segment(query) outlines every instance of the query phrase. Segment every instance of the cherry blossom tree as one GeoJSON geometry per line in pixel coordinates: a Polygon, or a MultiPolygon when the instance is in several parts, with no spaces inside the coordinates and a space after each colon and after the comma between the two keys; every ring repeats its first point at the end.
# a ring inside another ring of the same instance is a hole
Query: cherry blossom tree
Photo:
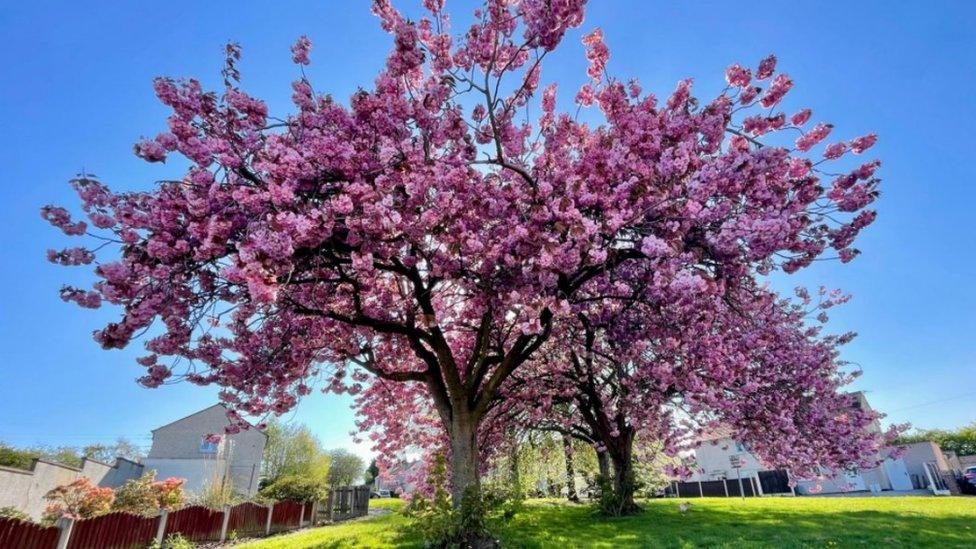
{"type": "MultiPolygon", "coordinates": [[[[424,0],[427,16],[411,22],[385,0],[374,0],[372,9],[395,44],[379,76],[345,103],[315,91],[303,71],[292,84],[295,113],[277,119],[241,86],[238,45],[227,45],[223,90],[206,92],[196,79],[158,78],[154,90],[171,111],[165,131],[134,146],[137,155],[152,163],[178,154],[192,162],[185,175],[144,192],[117,192],[89,176],[74,180],[86,220],[78,220],[64,207],[46,206],[41,215],[69,236],[88,235],[96,244],[49,252],[50,261],[65,265],[93,265],[99,279],[92,288],[64,287],[60,297],[91,309],[106,302],[122,310],[121,318],[94,333],[104,349],[122,348],[145,333],[144,386],[153,387],[181,379],[201,385],[216,384],[236,429],[247,428],[240,415],[285,414],[324,377],[326,391],[360,393],[369,375],[406,402],[422,390],[445,433],[455,505],[466,490],[479,490],[479,430],[505,384],[534,358],[561,324],[575,322],[583,294],[602,302],[601,285],[612,284],[617,272],[644,273],[646,285],[682,296],[723,296],[778,268],[790,273],[834,252],[845,262],[857,254],[851,243],[875,215],[865,209],[876,197],[875,161],[833,176],[825,168],[874,144],[873,135],[835,143],[816,153],[833,128],[820,122],[808,130],[809,109],[789,116],[779,106],[794,84],[770,56],[753,72],[736,64],[728,70],[726,89],[707,103],[694,98],[687,79],[664,101],[606,73],[609,52],[598,29],[586,35],[589,80],[575,95],[576,105],[602,121],[593,125],[557,111],[557,85],[541,87],[542,63],[569,30],[583,23],[584,0],[488,0],[462,35],[454,35],[441,0],[424,0]]],[[[292,48],[292,60],[302,68],[310,62],[311,42],[303,37],[292,48]]],[[[791,411],[773,407],[774,419],[791,411]]]]}
{"type": "Polygon", "coordinates": [[[833,470],[873,466],[884,457],[880,451],[897,436],[900,426],[883,433],[874,427],[879,413],[853,408],[853,397],[841,390],[860,373],[840,359],[839,350],[854,334],[822,335],[827,311],[850,297],[822,289],[815,301],[806,290],[798,290],[799,303],[782,299],[766,288],[744,286],[718,296],[703,291],[692,296],[673,295],[671,287],[650,291],[636,283],[649,279],[644,273],[631,273],[625,284],[613,284],[614,300],[586,299],[574,322],[565,322],[527,366],[514,374],[502,392],[504,421],[527,428],[556,431],[590,443],[613,463],[612,487],[615,497],[605,510],[619,515],[634,511],[636,440],[659,448],[674,459],[705,431],[721,428],[751,447],[771,467],[787,468],[800,475],[816,474],[817,467],[833,470]],[[819,324],[806,320],[816,314],[819,324]]]}

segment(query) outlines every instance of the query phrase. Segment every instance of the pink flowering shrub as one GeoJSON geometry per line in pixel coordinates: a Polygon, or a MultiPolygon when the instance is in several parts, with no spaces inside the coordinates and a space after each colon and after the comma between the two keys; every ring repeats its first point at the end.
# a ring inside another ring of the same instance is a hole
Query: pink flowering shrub
{"type": "Polygon", "coordinates": [[[63,517],[77,520],[95,517],[110,511],[114,498],[114,492],[112,488],[95,486],[88,477],[81,477],[70,483],[54,488],[44,495],[44,499],[50,502],[44,510],[43,517],[44,522],[54,522],[63,517]]]}
{"type": "Polygon", "coordinates": [[[129,480],[116,490],[112,509],[147,516],[155,516],[162,510],[175,510],[184,506],[186,502],[186,496],[182,489],[186,479],[169,477],[161,481],[155,480],[155,472],[150,472],[137,479],[129,480]]]}

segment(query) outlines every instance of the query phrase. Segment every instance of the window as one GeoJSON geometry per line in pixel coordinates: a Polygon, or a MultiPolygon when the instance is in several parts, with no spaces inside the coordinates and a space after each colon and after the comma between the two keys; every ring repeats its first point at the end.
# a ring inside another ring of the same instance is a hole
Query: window
{"type": "Polygon", "coordinates": [[[219,442],[211,441],[207,440],[207,437],[203,437],[201,440],[199,452],[205,454],[215,454],[218,452],[219,442]]]}
{"type": "Polygon", "coordinates": [[[747,451],[745,445],[740,442],[736,441],[738,442],[735,442],[736,450],[741,453],[743,453],[747,451]]]}

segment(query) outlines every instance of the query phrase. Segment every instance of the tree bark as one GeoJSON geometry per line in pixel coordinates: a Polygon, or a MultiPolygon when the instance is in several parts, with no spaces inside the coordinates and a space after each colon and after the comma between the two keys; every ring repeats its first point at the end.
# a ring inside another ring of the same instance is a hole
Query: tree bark
{"type": "Polygon", "coordinates": [[[456,409],[455,416],[452,420],[449,432],[451,443],[451,467],[452,479],[451,486],[452,504],[455,508],[459,508],[466,491],[476,492],[480,491],[480,481],[479,468],[480,458],[477,438],[478,422],[476,418],[467,414],[458,414],[456,409]]]}
{"type": "Polygon", "coordinates": [[[599,471],[600,476],[606,479],[610,479],[611,474],[610,467],[610,459],[606,451],[597,451],[597,455],[599,471]]]}
{"type": "Polygon", "coordinates": [[[567,480],[567,499],[572,502],[578,502],[579,498],[576,491],[575,474],[575,469],[573,459],[573,454],[572,443],[569,437],[563,435],[562,438],[564,450],[567,480]]]}
{"type": "Polygon", "coordinates": [[[619,499],[618,507],[615,514],[619,516],[632,514],[640,510],[634,500],[636,485],[636,476],[633,464],[633,448],[634,438],[632,433],[627,433],[622,435],[615,445],[608,450],[613,464],[613,487],[619,499]]]}
{"type": "Polygon", "coordinates": [[[519,448],[517,440],[513,440],[510,452],[510,480],[513,486],[516,490],[521,491],[521,482],[519,468],[520,465],[519,460],[519,448]]]}

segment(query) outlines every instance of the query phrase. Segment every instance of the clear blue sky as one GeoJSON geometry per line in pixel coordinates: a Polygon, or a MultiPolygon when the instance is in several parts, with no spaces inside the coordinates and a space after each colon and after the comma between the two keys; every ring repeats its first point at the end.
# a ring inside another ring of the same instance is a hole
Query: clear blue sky
{"type": "MultiPolygon", "coordinates": [[[[855,299],[832,316],[835,330],[854,329],[861,334],[844,355],[866,371],[856,387],[866,390],[874,407],[890,412],[890,420],[926,427],[954,427],[976,419],[976,285],[976,246],[973,242],[973,129],[976,124],[976,4],[969,2],[816,2],[801,6],[782,2],[592,1],[583,29],[570,33],[567,46],[549,62],[543,78],[560,82],[565,95],[585,77],[580,32],[602,26],[613,55],[609,68],[616,77],[639,77],[647,90],[666,95],[680,78],[694,77],[703,96],[721,87],[724,67],[735,61],[752,65],[772,51],[797,83],[790,100],[813,107],[817,118],[834,122],[841,138],[876,130],[882,139],[873,151],[884,160],[880,217],[858,243],[864,254],[850,265],[826,263],[776,283],[782,288],[823,283],[854,293],[855,299]]],[[[135,385],[137,348],[106,353],[92,341],[89,333],[114,316],[111,310],[87,311],[62,303],[56,295],[61,283],[84,280],[84,274],[45,262],[45,248],[65,246],[65,240],[39,218],[38,208],[47,203],[76,204],[65,181],[84,168],[115,188],[144,188],[159,178],[179,176],[179,166],[148,165],[130,154],[135,139],[162,130],[166,110],[152,97],[151,80],[156,75],[195,76],[216,87],[223,43],[230,38],[244,45],[243,73],[245,89],[268,100],[273,113],[289,113],[289,83],[296,75],[287,50],[298,34],[308,34],[315,44],[310,75],[316,88],[346,99],[360,84],[369,85],[390,44],[363,2],[133,2],[36,1],[3,3],[0,12],[0,164],[4,182],[0,187],[0,246],[4,262],[0,274],[0,440],[12,443],[82,444],[125,436],[147,444],[150,429],[214,402],[214,391],[184,384],[148,390],[135,385]]],[[[348,432],[355,427],[348,401],[315,393],[292,416],[313,428],[328,446],[350,446],[348,432]]],[[[420,0],[399,0],[414,13],[420,0]]]]}

